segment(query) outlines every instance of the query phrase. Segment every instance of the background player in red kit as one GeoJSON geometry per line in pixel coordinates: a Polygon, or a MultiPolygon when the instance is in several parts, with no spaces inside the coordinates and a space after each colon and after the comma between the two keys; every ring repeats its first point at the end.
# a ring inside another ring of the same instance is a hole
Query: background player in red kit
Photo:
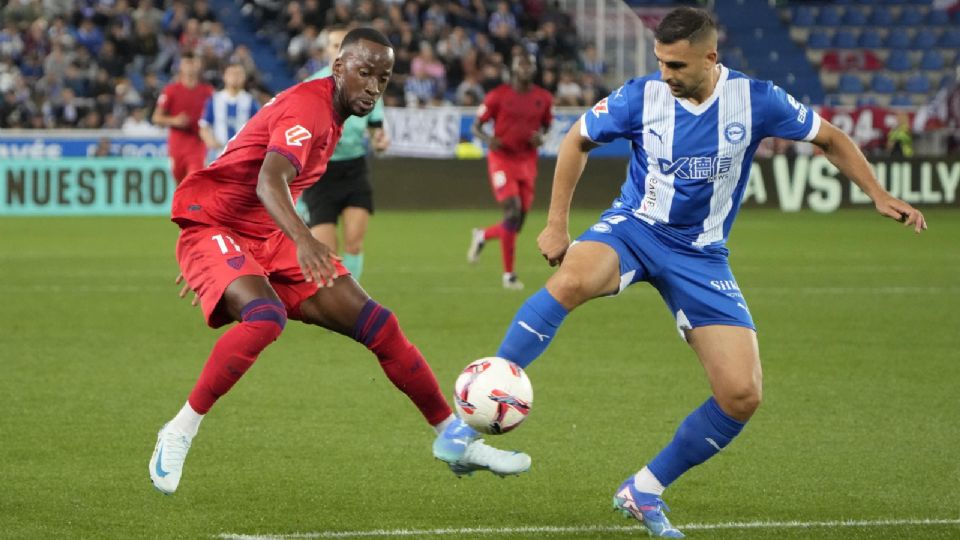
{"type": "MultiPolygon", "coordinates": [[[[333,64],[333,76],[296,85],[275,97],[257,113],[227,146],[223,154],[206,168],[188,176],[175,191],[171,218],[181,227],[176,253],[184,277],[198,295],[206,321],[212,328],[239,321],[218,339],[182,411],[162,427],[148,468],[154,485],[167,495],[177,490],[185,458],[202,419],[219,397],[226,393],[252,365],[260,353],[281,334],[288,318],[327,328],[358,340],[375,354],[388,378],[411,399],[439,435],[450,426],[458,426],[431,370],[419,350],[406,339],[393,313],[373,300],[349,277],[333,251],[314,238],[295,210],[294,200],[322,175],[338,141],[346,116],[369,114],[389,81],[395,56],[388,40],[375,30],[364,28],[352,30],[342,42],[340,55],[333,64]]],[[[497,474],[517,474],[530,468],[530,456],[490,448],[473,432],[464,437],[455,457],[445,459],[456,473],[488,469],[497,474]]]]}
{"type": "Polygon", "coordinates": [[[534,59],[527,55],[515,55],[511,65],[512,79],[511,84],[502,84],[489,93],[481,106],[472,130],[474,135],[488,144],[488,173],[494,196],[503,209],[503,221],[484,229],[473,229],[467,260],[475,264],[486,241],[492,239],[500,239],[504,274],[502,280],[503,287],[509,289],[522,289],[523,285],[517,278],[514,268],[516,238],[522,227],[527,213],[532,203],[537,172],[537,149],[543,142],[543,137],[552,122],[552,96],[548,91],[532,83],[536,68],[534,59]],[[494,121],[494,135],[490,136],[483,132],[483,125],[490,120],[494,121]]]}
{"type": "Polygon", "coordinates": [[[205,103],[214,93],[213,87],[199,81],[200,62],[191,52],[186,52],[181,57],[178,69],[178,80],[165,86],[159,98],[151,120],[155,125],[169,127],[168,144],[174,180],[178,185],[191,173],[203,168],[206,151],[206,147],[199,133],[199,121],[203,113],[205,103]]]}

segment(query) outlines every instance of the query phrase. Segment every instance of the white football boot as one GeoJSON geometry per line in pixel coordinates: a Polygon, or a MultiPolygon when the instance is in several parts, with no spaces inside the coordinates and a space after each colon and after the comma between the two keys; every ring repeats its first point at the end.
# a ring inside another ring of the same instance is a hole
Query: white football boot
{"type": "Polygon", "coordinates": [[[158,438],[155,449],[149,463],[149,472],[153,485],[164,494],[169,495],[176,491],[181,478],[184,462],[192,442],[192,437],[166,423],[158,433],[158,438]]]}
{"type": "Polygon", "coordinates": [[[451,422],[443,432],[438,435],[433,445],[433,452],[435,457],[447,463],[456,476],[471,475],[474,471],[485,470],[502,477],[509,475],[518,475],[529,470],[531,463],[530,456],[521,452],[500,450],[485,444],[479,433],[471,428],[458,418],[451,422]]]}

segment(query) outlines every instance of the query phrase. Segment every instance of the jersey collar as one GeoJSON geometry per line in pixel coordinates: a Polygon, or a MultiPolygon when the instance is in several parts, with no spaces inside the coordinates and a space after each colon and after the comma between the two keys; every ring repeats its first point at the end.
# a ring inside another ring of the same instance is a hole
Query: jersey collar
{"type": "Polygon", "coordinates": [[[706,111],[719,97],[722,91],[723,86],[728,77],[729,71],[726,67],[718,63],[720,74],[714,89],[709,98],[698,105],[691,104],[690,100],[674,98],[685,110],[694,115],[700,115],[706,111]]]}

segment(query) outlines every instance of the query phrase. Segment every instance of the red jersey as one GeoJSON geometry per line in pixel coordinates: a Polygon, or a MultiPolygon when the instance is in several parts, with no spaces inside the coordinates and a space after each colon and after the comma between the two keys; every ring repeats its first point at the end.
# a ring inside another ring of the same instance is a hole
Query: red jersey
{"type": "Polygon", "coordinates": [[[494,152],[505,157],[527,157],[536,155],[536,148],[530,144],[530,137],[541,128],[548,129],[552,120],[552,96],[547,90],[532,84],[527,92],[519,93],[509,84],[501,84],[486,95],[477,115],[477,121],[484,122],[494,119],[494,134],[501,142],[500,148],[494,152]]]}
{"type": "Polygon", "coordinates": [[[278,152],[296,167],[297,175],[289,187],[295,202],[305,189],[316,182],[323,174],[342,132],[343,122],[333,108],[334,81],[332,76],[299,84],[279,94],[254,115],[228,144],[223,154],[208,166],[188,176],[177,188],[173,197],[172,220],[180,224],[198,223],[228,227],[238,233],[257,238],[265,238],[279,229],[256,194],[259,171],[268,152],[278,152]]]}
{"type": "Polygon", "coordinates": [[[157,105],[166,115],[175,116],[181,113],[186,113],[189,118],[187,125],[182,128],[170,127],[168,140],[170,155],[176,155],[198,145],[204,145],[199,135],[199,121],[203,113],[205,103],[214,93],[213,87],[204,83],[199,83],[191,88],[178,81],[167,85],[163,90],[157,101],[157,105]]]}

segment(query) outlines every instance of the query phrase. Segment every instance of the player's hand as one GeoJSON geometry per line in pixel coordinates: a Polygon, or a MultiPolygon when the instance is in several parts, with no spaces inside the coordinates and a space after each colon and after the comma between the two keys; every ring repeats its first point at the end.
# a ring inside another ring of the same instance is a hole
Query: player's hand
{"type": "Polygon", "coordinates": [[[337,275],[337,270],[334,262],[342,259],[326,245],[309,235],[297,243],[297,259],[307,282],[316,282],[319,286],[331,287],[337,275]]]}
{"type": "MultiPolygon", "coordinates": [[[[175,281],[175,284],[179,285],[182,283],[182,287],[178,295],[181,298],[185,298],[190,291],[192,290],[190,286],[184,281],[184,277],[182,273],[179,273],[175,281]]],[[[193,298],[191,301],[191,306],[197,306],[199,303],[199,298],[195,291],[193,298]]]]}
{"type": "Polygon", "coordinates": [[[875,204],[877,211],[883,215],[899,221],[908,227],[912,226],[917,234],[928,228],[923,214],[918,210],[907,203],[889,194],[886,194],[876,200],[875,204]]]}
{"type": "Polygon", "coordinates": [[[502,143],[500,139],[494,136],[489,139],[488,146],[489,150],[498,150],[502,145],[502,143]]]}
{"type": "Polygon", "coordinates": [[[540,147],[544,142],[544,135],[540,132],[536,132],[531,135],[529,143],[535,148],[540,147]]]}
{"type": "Polygon", "coordinates": [[[537,239],[538,248],[543,256],[551,266],[556,266],[561,263],[570,244],[570,237],[566,227],[552,227],[548,225],[540,234],[537,239]]]}
{"type": "Polygon", "coordinates": [[[371,143],[373,150],[377,153],[381,153],[386,151],[390,144],[390,139],[385,130],[381,129],[374,133],[371,139],[371,143]]]}
{"type": "Polygon", "coordinates": [[[189,116],[185,112],[181,112],[170,120],[170,124],[172,127],[183,128],[187,127],[189,120],[189,116]]]}

